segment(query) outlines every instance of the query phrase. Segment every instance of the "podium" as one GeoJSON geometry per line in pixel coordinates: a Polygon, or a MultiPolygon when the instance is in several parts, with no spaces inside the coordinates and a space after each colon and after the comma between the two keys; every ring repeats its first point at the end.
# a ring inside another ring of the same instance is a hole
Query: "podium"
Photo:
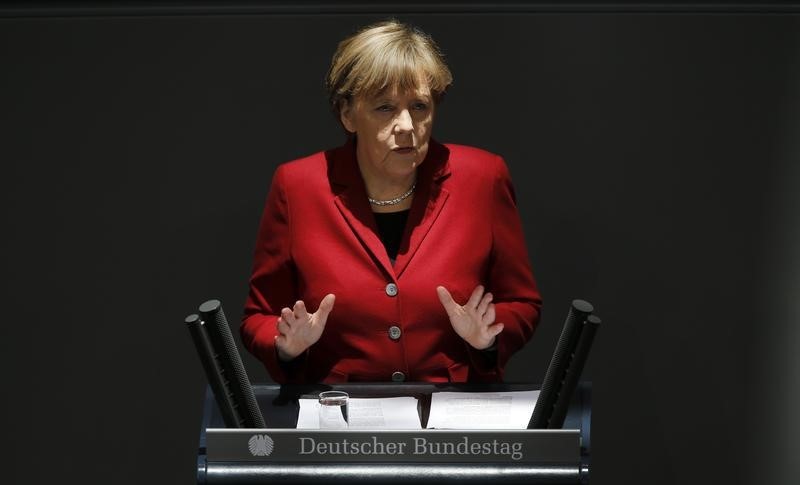
{"type": "Polygon", "coordinates": [[[588,484],[590,466],[591,384],[580,383],[573,394],[563,428],[559,430],[394,430],[362,431],[295,430],[299,409],[298,398],[314,396],[325,390],[342,390],[354,397],[381,397],[412,396],[418,399],[421,422],[424,427],[428,419],[432,392],[497,392],[535,390],[538,386],[522,384],[345,383],[333,385],[254,385],[255,397],[269,428],[263,429],[226,429],[210,389],[206,393],[197,460],[197,483],[210,485],[272,483],[366,484],[435,483],[440,485],[471,483],[512,484],[588,484]],[[321,457],[305,450],[287,452],[290,443],[316,443],[324,438],[343,441],[353,453],[338,453],[321,457]],[[433,448],[427,444],[449,443],[445,449],[451,454],[427,452],[433,448]],[[362,455],[358,452],[378,449],[384,452],[362,455]]]}

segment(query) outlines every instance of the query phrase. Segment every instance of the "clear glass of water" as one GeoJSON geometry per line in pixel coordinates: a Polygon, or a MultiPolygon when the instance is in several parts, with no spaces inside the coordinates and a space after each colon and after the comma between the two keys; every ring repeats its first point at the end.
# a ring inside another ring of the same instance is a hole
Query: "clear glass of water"
{"type": "Polygon", "coordinates": [[[320,429],[344,429],[348,428],[348,401],[349,397],[347,393],[342,391],[324,391],[319,394],[320,411],[319,412],[319,425],[320,429]]]}

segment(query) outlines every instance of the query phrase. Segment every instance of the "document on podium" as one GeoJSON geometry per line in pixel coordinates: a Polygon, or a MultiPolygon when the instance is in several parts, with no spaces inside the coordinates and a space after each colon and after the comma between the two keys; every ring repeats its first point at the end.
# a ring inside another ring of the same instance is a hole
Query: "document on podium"
{"type": "MultiPolygon", "coordinates": [[[[422,429],[417,408],[418,404],[417,398],[411,397],[393,397],[389,398],[348,398],[348,420],[350,429],[422,429]]],[[[319,429],[319,413],[320,405],[317,399],[299,399],[300,406],[297,425],[297,429],[319,429]]]]}
{"type": "Polygon", "coordinates": [[[426,428],[445,429],[526,429],[532,415],[540,391],[520,391],[481,393],[459,392],[437,392],[432,394],[430,413],[426,428]]]}

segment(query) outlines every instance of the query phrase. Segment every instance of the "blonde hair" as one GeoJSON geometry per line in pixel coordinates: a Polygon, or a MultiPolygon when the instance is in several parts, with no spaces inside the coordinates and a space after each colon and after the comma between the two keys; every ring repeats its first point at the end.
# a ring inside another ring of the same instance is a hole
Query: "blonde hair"
{"type": "Polygon", "coordinates": [[[326,79],[326,86],[332,111],[337,117],[344,101],[361,94],[373,96],[388,88],[396,87],[403,90],[417,89],[422,81],[426,81],[435,102],[439,102],[452,81],[452,75],[438,46],[432,38],[416,28],[392,19],[367,26],[340,42],[332,60],[326,79]]]}

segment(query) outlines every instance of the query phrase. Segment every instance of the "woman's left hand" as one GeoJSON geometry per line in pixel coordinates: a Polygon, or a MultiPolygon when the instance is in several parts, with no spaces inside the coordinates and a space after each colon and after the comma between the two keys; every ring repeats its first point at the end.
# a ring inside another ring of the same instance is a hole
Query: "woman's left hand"
{"type": "Polygon", "coordinates": [[[495,317],[495,308],[492,302],[492,293],[484,293],[484,288],[481,284],[474,289],[465,305],[459,305],[452,297],[448,290],[442,286],[437,286],[437,294],[448,315],[451,324],[458,335],[477,350],[483,350],[493,345],[496,337],[504,328],[503,323],[494,323],[495,317]]]}

